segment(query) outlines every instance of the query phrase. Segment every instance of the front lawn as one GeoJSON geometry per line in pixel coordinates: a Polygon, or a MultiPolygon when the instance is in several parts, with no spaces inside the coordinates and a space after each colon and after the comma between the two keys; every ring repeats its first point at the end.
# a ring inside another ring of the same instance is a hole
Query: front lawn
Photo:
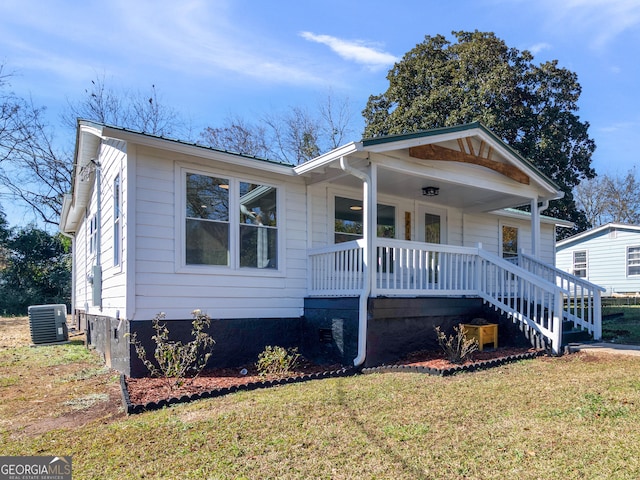
{"type": "Polygon", "coordinates": [[[640,345],[640,305],[604,305],[602,309],[603,320],[602,327],[602,337],[604,341],[615,343],[625,344],[640,345]]]}
{"type": "MultiPolygon", "coordinates": [[[[13,393],[36,381],[53,363],[40,357],[52,352],[36,348],[27,355],[17,346],[0,346],[0,395],[12,395],[13,408],[4,410],[0,430],[1,455],[73,455],[73,473],[75,479],[143,478],[246,479],[278,478],[489,479],[602,479],[640,479],[640,358],[584,353],[522,361],[488,370],[442,377],[410,373],[388,373],[319,380],[262,390],[242,392],[128,417],[114,412],[106,416],[98,401],[82,410],[88,418],[94,410],[104,413],[84,424],[63,423],[70,415],[63,399],[32,391],[20,395],[13,393]],[[34,400],[46,404],[50,428],[32,428],[43,419],[22,418],[21,405],[30,405],[34,400]]],[[[103,382],[81,380],[82,373],[97,367],[93,360],[56,352],[66,359],[63,380],[84,396],[109,393],[110,375],[100,372],[86,374],[103,382]],[[77,365],[77,380],[72,380],[68,365],[77,365]]],[[[78,349],[73,343],[60,349],[78,349]]]]}

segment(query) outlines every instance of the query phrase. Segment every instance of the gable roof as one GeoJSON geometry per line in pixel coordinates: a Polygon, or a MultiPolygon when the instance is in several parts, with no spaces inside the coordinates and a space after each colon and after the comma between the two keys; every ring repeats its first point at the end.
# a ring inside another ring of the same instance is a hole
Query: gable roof
{"type": "Polygon", "coordinates": [[[556,248],[561,248],[566,247],[572,244],[580,243],[598,235],[602,233],[617,230],[624,230],[637,233],[640,233],[640,225],[636,225],[611,222],[601,226],[590,229],[580,233],[557,242],[556,248]]]}
{"type": "Polygon", "coordinates": [[[78,119],[74,163],[71,182],[71,192],[64,196],[59,226],[62,232],[74,232],[89,201],[93,186],[93,181],[88,181],[95,170],[99,147],[104,139],[112,138],[140,145],[191,155],[196,155],[202,158],[209,158],[238,165],[261,169],[285,175],[294,175],[292,164],[224,150],[198,144],[146,133],[93,121],[78,119]]]}
{"type": "Polygon", "coordinates": [[[532,162],[521,155],[514,149],[506,143],[480,122],[472,122],[472,123],[446,127],[442,127],[410,133],[384,136],[364,139],[362,141],[363,148],[367,150],[372,150],[381,151],[386,144],[394,144],[398,149],[402,144],[421,143],[431,137],[441,137],[441,139],[467,137],[474,132],[492,142],[493,145],[503,150],[506,156],[510,156],[519,163],[518,167],[523,169],[532,174],[541,182],[546,184],[554,190],[560,190],[560,187],[552,180],[540,171],[532,162]]]}

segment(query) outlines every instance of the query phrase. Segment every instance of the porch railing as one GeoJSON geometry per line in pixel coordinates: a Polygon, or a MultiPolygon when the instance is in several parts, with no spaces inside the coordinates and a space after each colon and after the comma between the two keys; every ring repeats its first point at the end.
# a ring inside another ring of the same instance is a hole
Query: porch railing
{"type": "MultiPolygon", "coordinates": [[[[542,275],[490,254],[479,247],[461,247],[377,238],[374,246],[376,263],[370,268],[371,280],[371,296],[478,296],[493,307],[525,325],[527,329],[534,330],[547,340],[553,350],[558,354],[561,347],[562,319],[575,317],[589,320],[595,337],[599,323],[598,298],[584,298],[593,295],[597,296],[592,289],[580,288],[570,290],[552,281],[549,272],[542,272],[542,267],[537,266],[542,275]],[[571,291],[573,301],[564,304],[571,291]],[[574,307],[579,304],[580,310],[574,307]]],[[[313,250],[309,252],[310,268],[308,289],[311,296],[355,296],[361,294],[364,288],[364,269],[363,242],[359,240],[313,250]]]]}
{"type": "Polygon", "coordinates": [[[521,252],[518,256],[517,264],[523,268],[559,286],[563,291],[565,304],[564,313],[564,319],[573,322],[575,326],[592,334],[594,339],[601,339],[602,334],[601,297],[605,289],[586,280],[568,273],[553,266],[546,264],[531,256],[521,252]]]}

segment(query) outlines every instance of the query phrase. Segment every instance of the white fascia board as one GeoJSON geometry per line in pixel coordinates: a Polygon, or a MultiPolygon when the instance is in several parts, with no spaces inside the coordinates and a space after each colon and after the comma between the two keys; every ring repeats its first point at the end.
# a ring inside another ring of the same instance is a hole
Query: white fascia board
{"type": "Polygon", "coordinates": [[[481,129],[477,128],[455,131],[434,135],[430,135],[402,140],[371,145],[364,147],[365,150],[372,153],[384,153],[389,151],[407,149],[413,147],[438,143],[474,136],[481,136],[485,138],[481,129]]]}
{"type": "Polygon", "coordinates": [[[362,143],[358,142],[352,142],[324,154],[311,160],[296,166],[293,169],[297,175],[303,175],[325,167],[333,162],[338,161],[341,157],[348,156],[352,154],[363,150],[362,143]]]}
{"type": "Polygon", "coordinates": [[[551,185],[540,178],[540,174],[518,158],[501,142],[489,135],[482,128],[471,128],[473,129],[455,131],[429,136],[412,138],[395,142],[382,143],[368,146],[363,150],[373,153],[384,153],[396,150],[401,150],[419,146],[445,142],[470,137],[476,136],[480,138],[497,152],[508,162],[512,165],[527,173],[534,183],[542,188],[546,193],[541,196],[542,200],[556,200],[564,197],[564,192],[558,191],[551,185]]]}
{"type": "MultiPolygon", "coordinates": [[[[514,218],[518,218],[522,219],[531,217],[531,212],[501,209],[490,212],[500,216],[514,218]]],[[[543,215],[540,215],[540,222],[568,228],[572,228],[576,225],[572,222],[543,215]]]]}
{"type": "Polygon", "coordinates": [[[102,141],[102,129],[92,124],[87,124],[80,121],[77,131],[76,149],[74,159],[74,166],[71,180],[72,188],[71,194],[65,195],[59,225],[60,230],[64,233],[71,233],[75,232],[80,219],[84,212],[88,204],[93,186],[93,182],[83,181],[81,177],[81,172],[91,161],[95,159],[100,145],[102,141]]]}
{"type": "Polygon", "coordinates": [[[613,229],[622,229],[636,232],[640,232],[640,226],[636,225],[632,225],[616,223],[609,223],[604,225],[590,229],[580,233],[557,242],[557,247],[562,247],[568,244],[580,241],[594,235],[606,230],[613,229]]]}

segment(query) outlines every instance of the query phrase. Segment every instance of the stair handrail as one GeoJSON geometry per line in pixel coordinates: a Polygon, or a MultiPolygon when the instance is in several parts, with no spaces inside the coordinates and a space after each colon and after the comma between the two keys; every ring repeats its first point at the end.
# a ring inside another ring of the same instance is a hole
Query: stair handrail
{"type": "MultiPolygon", "coordinates": [[[[527,262],[522,262],[523,259],[532,264],[544,272],[545,270],[547,274],[552,274],[557,285],[559,279],[578,284],[590,289],[597,290],[601,292],[606,292],[606,288],[602,287],[587,280],[569,273],[554,266],[545,263],[535,257],[525,253],[526,252],[519,252],[518,257],[518,266],[527,270],[535,274],[531,269],[524,265],[527,262]]],[[[569,288],[564,288],[561,283],[559,286],[565,290],[569,288]]],[[[543,278],[547,278],[544,274],[540,274],[543,278]]]]}
{"type": "MultiPolygon", "coordinates": [[[[553,353],[560,354],[562,333],[563,301],[563,290],[555,284],[505,259],[478,248],[478,257],[485,262],[492,264],[502,271],[507,272],[517,278],[531,285],[536,287],[549,296],[550,300],[541,303],[540,313],[546,313],[546,317],[537,319],[526,312],[531,309],[517,308],[503,300],[506,295],[503,291],[501,300],[496,293],[492,294],[483,281],[479,280],[477,284],[479,295],[487,302],[508,315],[538,332],[547,340],[553,353]]],[[[514,302],[518,299],[521,303],[532,301],[521,291],[518,298],[511,292],[510,300],[514,302]]],[[[487,271],[486,265],[477,269],[479,275],[487,271]]],[[[533,312],[537,312],[538,308],[533,308],[533,312]]]]}
{"type": "Polygon", "coordinates": [[[606,289],[587,280],[569,273],[554,266],[545,263],[536,258],[521,251],[518,256],[518,265],[523,268],[553,281],[563,289],[568,304],[564,310],[564,318],[592,334],[595,340],[601,339],[602,335],[601,295],[606,289]]]}

